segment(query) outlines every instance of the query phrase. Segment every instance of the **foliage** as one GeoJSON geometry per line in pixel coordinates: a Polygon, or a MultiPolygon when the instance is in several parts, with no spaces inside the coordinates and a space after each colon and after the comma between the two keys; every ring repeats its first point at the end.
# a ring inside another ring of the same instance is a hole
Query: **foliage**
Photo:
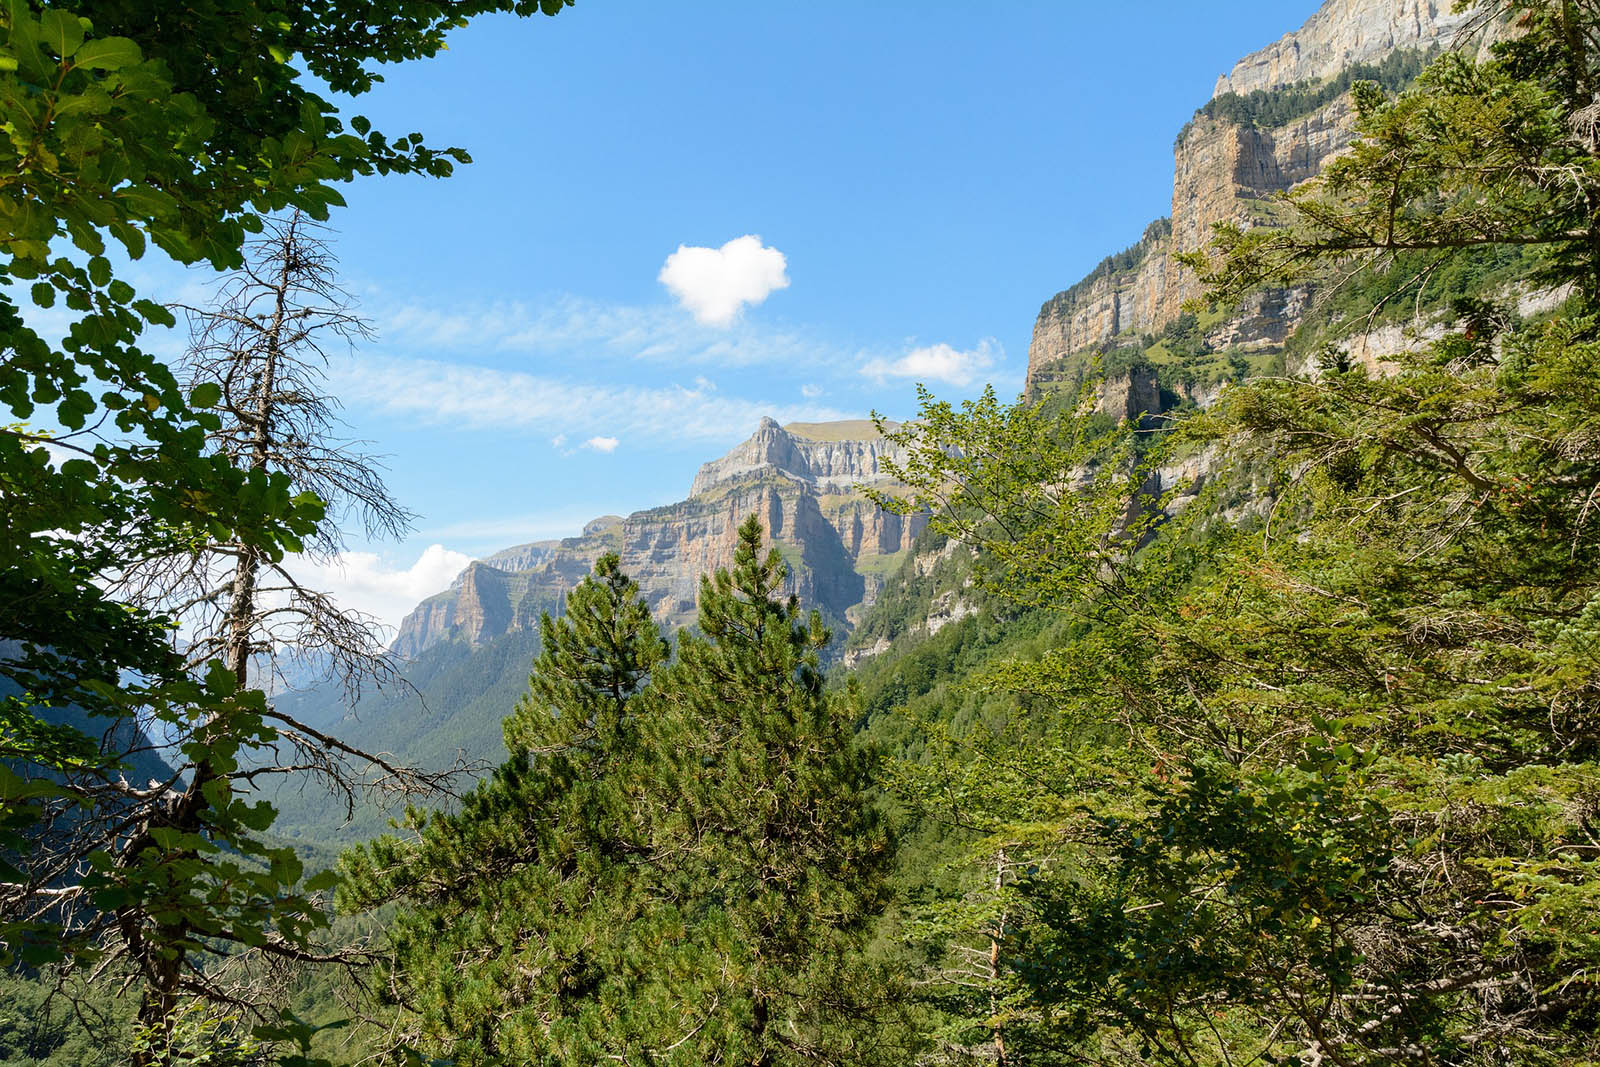
{"type": "Polygon", "coordinates": [[[409,1042],[462,1062],[597,1063],[619,1058],[667,1064],[730,1060],[781,1065],[824,1054],[864,1063],[887,1038],[851,1021],[847,1009],[871,1014],[874,976],[857,958],[871,917],[881,910],[888,842],[864,795],[869,756],[852,744],[850,715],[824,692],[816,654],[828,638],[815,615],[803,622],[793,599],[779,600],[784,567],[776,550],[760,559],[761,528],[752,520],[743,526],[734,570],[705,580],[698,636],[683,636],[673,665],[640,594],[611,554],[570,596],[564,617],[544,620],[529,691],[504,726],[509,759],[454,813],[410,814],[410,838],[386,837],[349,851],[342,864],[342,900],[350,909],[400,903],[390,936],[392,978],[409,1042]]]}
{"type": "Polygon", "coordinates": [[[131,1028],[134,1004],[120,1001],[113,990],[73,990],[70,995],[58,991],[49,977],[30,978],[8,973],[0,978],[0,1063],[8,1067],[112,1067],[127,1060],[122,1047],[131,1028]]]}
{"type": "Polygon", "coordinates": [[[449,28],[488,10],[555,13],[570,0],[466,0],[444,4],[281,4],[271,0],[215,0],[178,6],[129,0],[85,0],[74,11],[12,0],[0,7],[0,124],[0,395],[9,413],[0,445],[0,632],[7,640],[0,711],[0,851],[0,941],[6,958],[101,961],[102,938],[121,943],[173,1005],[175,964],[218,939],[301,948],[321,906],[295,884],[301,867],[291,853],[255,839],[274,814],[226,785],[248,752],[281,736],[260,693],[244,689],[239,665],[195,670],[174,650],[165,605],[123,603],[110,591],[118,579],[143,566],[223,542],[270,567],[330,527],[325,499],[287,474],[212,446],[226,419],[215,382],[187,390],[172,371],[137,346],[147,326],[173,326],[171,311],[139,297],[113,264],[108,238],[131,260],[153,245],[179,263],[239,268],[245,241],[269,213],[292,209],[320,219],[341,201],[334,184],[371,173],[447,174],[464,152],[429,148],[416,133],[392,143],[360,116],[345,119],[319,91],[359,95],[379,79],[372,66],[437,53],[449,28]],[[103,732],[148,748],[138,724],[179,735],[182,761],[204,773],[129,784],[118,765],[136,752],[107,751],[62,719],[64,713],[108,719],[103,732]],[[45,323],[61,323],[58,342],[44,336],[45,323]],[[113,828],[100,840],[85,831],[90,825],[113,828]]]}
{"type": "Polygon", "coordinates": [[[1036,408],[980,402],[959,412],[929,401],[907,472],[915,501],[941,508],[941,526],[978,549],[989,595],[1060,615],[1041,650],[993,658],[965,681],[985,710],[961,730],[933,720],[913,724],[924,743],[893,777],[902,803],[956,828],[967,857],[924,904],[920,935],[994,953],[977,1003],[950,980],[931,986],[956,1058],[1011,1030],[1034,1042],[1016,1062],[1221,1064],[1251,1062],[1526,1064],[1590,1062],[1596,1055],[1596,782],[1593,615],[1600,349],[1580,231],[1590,224],[1580,197],[1592,154],[1559,86],[1588,78],[1600,18],[1585,4],[1502,4],[1519,26],[1483,66],[1446,56],[1394,103],[1362,93],[1366,139],[1335,166],[1298,224],[1281,232],[1222,231],[1214,280],[1242,292],[1264,248],[1321,264],[1385,245],[1360,228],[1401,204],[1394,233],[1471,254],[1507,233],[1548,248],[1548,281],[1575,281],[1580,295],[1552,320],[1526,324],[1484,299],[1457,301],[1452,329],[1425,350],[1389,355],[1380,374],[1331,359],[1306,378],[1249,380],[1173,430],[1174,446],[1211,448],[1213,491],[1248,477],[1259,491],[1253,518],[1224,525],[1211,504],[1139,498],[1139,451],[1088,435],[1069,412],[1053,427],[1036,408]],[[1016,884],[994,887],[1007,921],[971,889],[988,862],[1032,848],[1036,857],[1016,884]],[[1337,227],[1320,196],[1341,181],[1337,227]],[[1497,167],[1493,196],[1481,194],[1487,166],[1497,167]]]}
{"type": "Polygon", "coordinates": [[[1536,279],[1547,285],[1575,283],[1592,299],[1600,292],[1594,253],[1600,228],[1594,213],[1596,152],[1590,117],[1595,47],[1591,35],[1596,12],[1589,3],[1486,3],[1480,17],[1515,20],[1516,30],[1502,35],[1485,62],[1459,51],[1442,54],[1409,89],[1391,100],[1371,81],[1354,86],[1359,138],[1351,150],[1330,162],[1321,176],[1284,195],[1297,226],[1247,229],[1233,223],[1219,225],[1212,248],[1184,258],[1199,271],[1215,299],[1233,300],[1268,282],[1289,283],[1313,269],[1333,263],[1368,265],[1402,252],[1426,252],[1439,261],[1492,244],[1538,246],[1547,259],[1536,279]]]}

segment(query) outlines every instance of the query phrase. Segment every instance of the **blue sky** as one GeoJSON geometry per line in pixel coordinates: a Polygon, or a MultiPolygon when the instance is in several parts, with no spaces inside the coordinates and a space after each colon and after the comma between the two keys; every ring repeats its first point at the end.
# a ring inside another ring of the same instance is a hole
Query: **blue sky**
{"type": "Polygon", "coordinates": [[[584,0],[555,19],[483,19],[456,33],[441,58],[392,69],[385,84],[353,106],[392,136],[421,130],[434,145],[462,145],[475,159],[448,181],[387,177],[355,184],[334,220],[343,275],[380,337],[333,369],[351,432],[388,456],[390,489],[421,518],[404,544],[356,545],[344,572],[327,576],[351,601],[388,619],[442,586],[464,559],[527,540],[575,533],[587,518],[681,500],[697,467],[749,435],[765,412],[786,420],[911,414],[918,379],[951,400],[975,394],[989,380],[1007,396],[1019,390],[1037,308],[1169,210],[1173,136],[1235,59],[1298,26],[1317,6],[1314,0],[1238,0],[1234,3],[886,0],[826,5],[747,0],[584,0]]]}

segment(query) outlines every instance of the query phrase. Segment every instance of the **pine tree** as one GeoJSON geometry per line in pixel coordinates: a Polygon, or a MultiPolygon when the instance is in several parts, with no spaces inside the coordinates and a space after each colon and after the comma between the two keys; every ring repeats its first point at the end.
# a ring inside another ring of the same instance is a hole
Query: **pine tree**
{"type": "Polygon", "coordinates": [[[897,1030],[880,1025],[883,985],[862,954],[870,924],[887,903],[888,838],[868,794],[870,755],[854,742],[854,718],[825,691],[818,653],[829,638],[816,613],[802,618],[796,599],[781,596],[785,566],[776,550],[761,558],[762,527],[752,518],[741,527],[735,566],[701,582],[700,635],[684,636],[671,668],[645,605],[610,555],[570,597],[566,618],[545,621],[529,694],[504,725],[510,759],[455,814],[411,815],[414,842],[385,838],[346,854],[343,904],[367,909],[397,900],[403,907],[393,926],[392,987],[413,1041],[460,1064],[635,1064],[672,1067],[706,1064],[871,1063],[897,1030]]]}
{"type": "Polygon", "coordinates": [[[641,798],[639,700],[668,651],[634,582],[623,576],[617,556],[608,554],[569,596],[565,617],[541,619],[541,647],[526,695],[503,726],[510,758],[452,814],[409,812],[413,842],[390,836],[354,849],[343,858],[342,905],[367,908],[398,899],[405,905],[392,929],[392,987],[404,1011],[411,1039],[462,1064],[593,1062],[592,1050],[609,1028],[602,989],[621,968],[615,954],[644,897],[634,889],[650,843],[641,798]]]}
{"type": "Polygon", "coordinates": [[[843,702],[826,693],[818,655],[829,639],[816,612],[802,617],[796,597],[781,595],[786,566],[776,548],[761,554],[762,528],[753,516],[741,526],[733,567],[701,580],[698,633],[680,638],[678,659],[655,696],[659,709],[650,722],[661,758],[659,787],[676,800],[657,832],[656,848],[680,936],[637,997],[659,1005],[658,1019],[680,1018],[681,1037],[664,1031],[640,1062],[683,1064],[721,1062],[772,1065],[806,1062],[869,1063],[892,1029],[875,1023],[857,1026],[880,995],[859,954],[870,923],[886,904],[890,841],[867,795],[871,755],[854,742],[854,722],[843,702]]]}

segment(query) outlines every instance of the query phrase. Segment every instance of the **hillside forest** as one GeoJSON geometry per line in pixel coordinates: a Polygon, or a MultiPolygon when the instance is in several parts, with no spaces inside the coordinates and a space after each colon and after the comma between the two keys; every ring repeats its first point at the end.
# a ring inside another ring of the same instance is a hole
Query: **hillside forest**
{"type": "Polygon", "coordinates": [[[732,564],[702,577],[694,625],[667,633],[614,552],[521,635],[489,650],[528,675],[518,694],[481,684],[439,652],[407,674],[367,619],[297,581],[290,559],[336,557],[343,522],[396,531],[411,521],[370,455],[340,438],[322,352],[364,334],[331,252],[342,182],[376,174],[448,175],[467,153],[381,132],[337,105],[373,88],[376,66],[432,56],[460,21],[495,12],[558,17],[574,0],[329,0],[323,3],[6,0],[0,17],[0,589],[0,1064],[258,1067],[354,1065],[1224,1067],[1577,1067],[1600,1063],[1600,7],[1596,0],[1479,0],[1458,47],[1372,63],[1325,83],[1214,101],[1205,117],[1259,123],[1347,97],[1357,135],[1323,170],[1181,258],[1206,291],[1156,344],[1175,359],[1206,323],[1264,290],[1309,288],[1317,308],[1276,361],[1239,361],[1213,401],[1115,419],[1096,407],[1105,378],[1145,358],[1116,344],[1077,354],[1085,368],[1022,394],[952,404],[919,387],[919,417],[882,427],[901,487],[864,489],[884,510],[929,518],[914,555],[890,575],[848,645],[783,585],[790,564],[755,515],[738,527],[732,564]],[[304,662],[333,674],[353,702],[377,685],[436,686],[498,718],[504,756],[472,765],[433,751],[382,753],[282,694],[304,662]],[[149,248],[224,278],[210,304],[176,308],[141,298],[124,274],[149,248]],[[297,803],[371,812],[380,800],[392,818],[356,817],[361,839],[309,836],[282,815],[297,803]],[[1338,339],[1404,312],[1429,321],[1394,350],[1359,360],[1338,339]],[[960,589],[976,609],[937,631],[915,627],[939,588],[960,589]],[[181,361],[157,359],[140,338],[183,317],[193,342],[181,361]],[[44,308],[71,317],[62,341],[39,332],[44,308]]]}

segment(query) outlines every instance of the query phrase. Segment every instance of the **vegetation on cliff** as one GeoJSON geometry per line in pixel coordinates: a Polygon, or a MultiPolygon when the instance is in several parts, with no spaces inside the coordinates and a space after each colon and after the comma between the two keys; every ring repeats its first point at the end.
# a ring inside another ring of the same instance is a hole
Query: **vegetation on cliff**
{"type": "Polygon", "coordinates": [[[1133,427],[1086,438],[1075,415],[987,401],[958,410],[931,402],[908,434],[915,505],[936,508],[935,526],[980,548],[975,578],[991,597],[1058,620],[967,674],[959,724],[925,696],[907,701],[931,716],[904,726],[894,792],[926,824],[942,824],[963,847],[943,877],[925,882],[914,925],[941,959],[963,950],[996,961],[929,999],[954,1058],[982,1053],[1022,1062],[1576,1063],[1594,1059],[1600,995],[1595,988],[1600,756],[1593,743],[1594,495],[1600,472],[1593,434],[1600,339],[1592,304],[1595,150],[1583,131],[1596,64],[1596,12],[1573,4],[1505,4],[1518,30],[1483,64],[1448,55],[1398,99],[1358,86],[1363,141],[1325,177],[1292,198],[1297,223],[1282,231],[1223,230],[1208,274],[1222,295],[1244,296],[1263,280],[1290,282],[1327,264],[1384,269],[1397,250],[1471,259],[1511,241],[1540,249],[1536,278],[1580,292],[1553,320],[1523,323],[1485,299],[1457,302],[1454,327],[1420,351],[1389,354],[1383,373],[1331,357],[1306,377],[1246,380],[1207,411],[1154,434],[1133,427]],[[1225,523],[1203,497],[1177,514],[1125,508],[1170,450],[1206,443],[1271,478],[1253,518],[1225,523]]]}

